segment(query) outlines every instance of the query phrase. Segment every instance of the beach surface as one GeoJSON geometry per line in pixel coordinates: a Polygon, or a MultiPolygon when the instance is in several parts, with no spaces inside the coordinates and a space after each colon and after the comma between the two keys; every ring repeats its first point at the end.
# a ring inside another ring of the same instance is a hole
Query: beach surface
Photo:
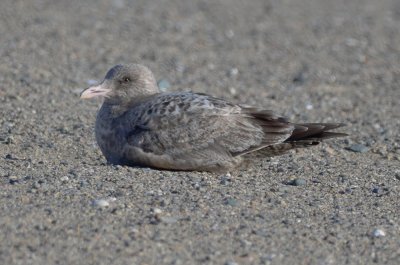
{"type": "Polygon", "coordinates": [[[38,0],[24,1],[3,0],[0,11],[0,264],[9,264],[272,264],[400,264],[400,6],[399,1],[352,0],[216,1],[129,1],[125,0],[51,1],[38,0]],[[120,63],[138,63],[146,65],[153,71],[163,91],[193,90],[248,105],[271,109],[295,122],[342,122],[348,125],[342,129],[349,137],[329,140],[316,147],[291,152],[283,156],[255,160],[246,167],[224,174],[164,171],[108,165],[97,146],[94,135],[94,123],[101,101],[81,101],[78,96],[84,88],[100,82],[109,68],[120,63]]]}

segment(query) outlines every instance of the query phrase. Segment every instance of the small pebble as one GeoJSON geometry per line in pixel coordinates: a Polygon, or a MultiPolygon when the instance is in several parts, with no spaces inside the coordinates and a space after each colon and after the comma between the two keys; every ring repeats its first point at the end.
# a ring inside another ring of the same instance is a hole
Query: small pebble
{"type": "Polygon", "coordinates": [[[14,137],[12,136],[10,136],[6,138],[5,141],[6,144],[11,144],[15,143],[14,137]]]}
{"type": "Polygon", "coordinates": [[[340,183],[344,183],[348,181],[348,177],[344,175],[339,175],[338,180],[340,183]]]}
{"type": "Polygon", "coordinates": [[[107,201],[109,200],[103,199],[96,199],[98,200],[94,200],[92,203],[93,206],[102,207],[107,207],[111,204],[107,201]]]}
{"type": "Polygon", "coordinates": [[[231,206],[236,206],[237,205],[237,201],[233,198],[228,198],[227,200],[226,198],[225,204],[231,206]]]}
{"type": "Polygon", "coordinates": [[[353,193],[353,189],[351,188],[346,188],[345,191],[346,194],[350,194],[353,193]]]}
{"type": "Polygon", "coordinates": [[[380,229],[375,229],[372,234],[374,238],[375,237],[384,237],[386,234],[384,230],[380,229]]]}
{"type": "Polygon", "coordinates": [[[221,185],[227,185],[228,184],[228,180],[226,178],[222,178],[220,182],[221,185]]]}
{"type": "Polygon", "coordinates": [[[197,190],[200,190],[201,189],[201,185],[197,182],[192,186],[197,190]]]}
{"type": "Polygon", "coordinates": [[[158,86],[160,90],[160,91],[164,92],[168,90],[170,88],[170,84],[167,80],[163,79],[162,79],[158,82],[158,86]]]}
{"type": "Polygon", "coordinates": [[[233,68],[229,70],[229,76],[232,77],[238,75],[239,71],[237,68],[233,68]]]}
{"type": "Polygon", "coordinates": [[[15,184],[19,182],[18,177],[16,176],[9,176],[9,183],[11,184],[15,184]]]}
{"type": "Polygon", "coordinates": [[[331,149],[328,145],[324,150],[330,155],[335,155],[336,153],[336,152],[332,147],[331,149]]]}
{"type": "Polygon", "coordinates": [[[296,178],[289,182],[289,185],[298,186],[303,186],[307,184],[307,181],[304,179],[300,178],[296,178]]]}
{"type": "Polygon", "coordinates": [[[145,195],[148,196],[153,196],[154,195],[154,191],[150,190],[148,191],[146,191],[145,195]]]}
{"type": "Polygon", "coordinates": [[[354,152],[358,152],[363,153],[368,151],[369,149],[369,148],[362,144],[354,144],[352,145],[347,149],[354,152]]]}
{"type": "Polygon", "coordinates": [[[380,188],[378,187],[374,187],[372,190],[373,193],[379,193],[380,192],[380,188]]]}
{"type": "Polygon", "coordinates": [[[233,261],[227,261],[227,263],[226,261],[224,265],[237,265],[239,264],[233,261]]]}
{"type": "Polygon", "coordinates": [[[171,224],[178,222],[178,218],[174,217],[162,216],[161,218],[160,216],[160,221],[164,223],[171,224]]]}
{"type": "Polygon", "coordinates": [[[395,178],[398,180],[400,180],[400,172],[396,172],[395,174],[395,178]]]}
{"type": "Polygon", "coordinates": [[[293,83],[300,85],[304,83],[305,81],[305,76],[303,72],[301,71],[295,75],[292,81],[293,81],[293,83]]]}
{"type": "Polygon", "coordinates": [[[69,177],[68,176],[64,176],[59,179],[63,182],[65,182],[69,181],[69,177]]]}
{"type": "Polygon", "coordinates": [[[222,176],[220,182],[221,185],[226,185],[230,182],[231,182],[232,179],[230,178],[232,178],[230,173],[227,174],[222,176]]]}
{"type": "Polygon", "coordinates": [[[154,208],[153,211],[154,214],[157,215],[161,214],[162,212],[162,210],[158,208],[154,208]]]}
{"type": "Polygon", "coordinates": [[[234,87],[230,87],[229,90],[230,94],[232,95],[236,95],[237,93],[236,89],[234,87]]]}

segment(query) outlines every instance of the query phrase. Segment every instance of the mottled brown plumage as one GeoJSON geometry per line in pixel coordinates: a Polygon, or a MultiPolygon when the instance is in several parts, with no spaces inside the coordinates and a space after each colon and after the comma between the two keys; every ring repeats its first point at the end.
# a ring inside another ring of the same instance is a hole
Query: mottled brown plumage
{"type": "Polygon", "coordinates": [[[236,166],[247,156],[254,154],[261,154],[266,157],[281,154],[291,149],[315,145],[325,138],[344,136],[346,134],[330,132],[329,131],[343,125],[338,123],[325,124],[321,123],[294,124],[268,110],[246,107],[235,104],[204,94],[188,92],[160,93],[153,75],[149,69],[140,65],[133,64],[129,65],[118,65],[110,69],[101,85],[89,88],[82,92],[81,98],[89,98],[97,96],[104,96],[104,102],[97,116],[95,133],[97,141],[108,163],[151,167],[160,169],[179,170],[219,171],[227,170],[236,166]]]}

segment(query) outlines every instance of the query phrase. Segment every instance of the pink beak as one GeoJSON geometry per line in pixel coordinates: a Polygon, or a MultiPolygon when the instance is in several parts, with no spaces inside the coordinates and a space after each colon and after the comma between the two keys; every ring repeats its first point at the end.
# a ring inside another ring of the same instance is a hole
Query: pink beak
{"type": "Polygon", "coordinates": [[[105,87],[104,82],[99,85],[95,86],[92,86],[86,89],[80,94],[80,98],[83,99],[87,99],[100,96],[105,96],[112,90],[105,87]]]}

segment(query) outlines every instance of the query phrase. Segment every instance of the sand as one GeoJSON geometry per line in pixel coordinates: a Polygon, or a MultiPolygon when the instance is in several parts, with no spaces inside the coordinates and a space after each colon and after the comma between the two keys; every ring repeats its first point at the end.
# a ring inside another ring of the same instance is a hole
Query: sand
{"type": "Polygon", "coordinates": [[[400,135],[399,109],[400,87],[400,4],[395,1],[330,1],[326,0],[244,1],[93,1],[6,1],[0,4],[0,228],[0,264],[354,264],[400,264],[400,135]],[[272,109],[294,121],[301,122],[344,122],[350,137],[329,141],[315,148],[293,152],[280,157],[256,160],[247,167],[228,174],[162,171],[107,165],[96,144],[94,136],[95,114],[101,102],[79,101],[79,93],[87,86],[101,80],[108,69],[116,63],[141,63],[151,68],[166,91],[189,90],[208,93],[237,102],[272,109]]]}

